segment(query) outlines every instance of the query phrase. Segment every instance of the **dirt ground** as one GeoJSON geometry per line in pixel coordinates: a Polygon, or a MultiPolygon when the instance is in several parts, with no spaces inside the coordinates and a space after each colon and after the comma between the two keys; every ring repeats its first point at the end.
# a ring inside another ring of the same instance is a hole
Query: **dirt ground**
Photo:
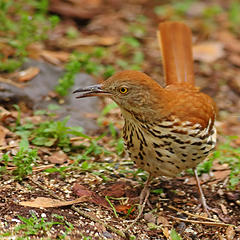
{"type": "MultiPolygon", "coordinates": [[[[15,166],[9,165],[6,172],[0,177],[0,235],[2,239],[137,239],[141,240],[154,239],[236,240],[240,238],[240,184],[235,185],[235,189],[229,189],[229,180],[230,168],[227,164],[220,164],[218,157],[214,161],[210,173],[203,173],[200,178],[205,196],[210,209],[211,217],[206,216],[199,204],[199,196],[193,175],[187,171],[174,179],[158,178],[151,183],[151,192],[149,200],[139,221],[129,229],[128,228],[138,212],[139,195],[147,176],[145,172],[139,171],[125,153],[117,155],[111,143],[113,138],[109,132],[108,125],[113,121],[117,136],[123,124],[119,109],[112,109],[104,118],[104,122],[98,130],[90,134],[95,137],[108,133],[97,142],[108,150],[110,154],[99,153],[91,155],[87,160],[88,164],[85,168],[73,165],[73,154],[82,154],[84,150],[74,148],[69,152],[63,153],[59,146],[47,147],[37,147],[31,143],[30,147],[37,148],[39,157],[37,165],[33,167],[33,172],[21,181],[16,181],[10,173],[15,166]],[[65,217],[60,224],[56,224],[49,228],[39,228],[36,234],[27,234],[22,230],[14,230],[21,222],[18,216],[29,218],[34,215],[46,222],[59,221],[56,215],[65,217]],[[40,197],[48,198],[36,203],[37,207],[22,206],[27,202],[40,197]],[[51,199],[59,199],[58,205],[42,207],[42,203],[52,204],[51,199]],[[44,171],[53,167],[67,169],[51,172],[44,171]],[[181,237],[169,235],[173,228],[181,237]],[[73,204],[65,202],[77,199],[79,203],[73,204]],[[51,154],[60,154],[54,155],[57,162],[50,158],[51,154]],[[10,237],[3,234],[8,232],[10,237]]],[[[61,15],[61,22],[51,34],[40,50],[48,50],[48,56],[40,59],[48,62],[59,61],[57,65],[62,66],[65,62],[55,53],[68,54],[77,49],[87,50],[100,45],[108,49],[110,53],[109,57],[103,60],[105,64],[115,65],[118,58],[122,58],[122,52],[118,50],[123,36],[135,36],[141,44],[140,50],[144,53],[145,58],[141,66],[142,70],[163,84],[160,52],[158,48],[156,34],[157,24],[162,21],[174,19],[171,7],[164,16],[156,14],[156,7],[161,4],[157,1],[133,0],[122,3],[118,1],[90,1],[93,5],[81,12],[76,11],[62,12],[64,1],[54,0],[50,6],[50,12],[61,15]],[[93,44],[74,43],[68,39],[69,43],[64,45],[66,29],[70,26],[76,28],[81,35],[81,40],[85,38],[93,39],[93,44]],[[133,25],[144,25],[144,34],[137,33],[128,29],[133,25]],[[148,20],[136,21],[143,16],[148,20]]],[[[186,22],[193,31],[194,51],[196,82],[202,91],[210,95],[216,102],[219,112],[216,125],[219,133],[218,146],[224,142],[227,135],[233,135],[238,137],[231,144],[236,148],[240,148],[240,70],[240,34],[229,30],[226,13],[213,17],[214,21],[210,20],[204,21],[199,13],[193,9],[212,6],[206,1],[201,2],[197,1],[195,7],[188,9],[184,15],[178,16],[179,20],[186,22]]],[[[2,153],[8,153],[15,155],[19,148],[19,136],[9,130],[5,138],[7,144],[0,146],[2,153]]],[[[22,110],[21,122],[31,121],[42,122],[43,118],[37,119],[32,110],[28,108],[26,103],[21,102],[20,106],[22,110]]],[[[10,103],[1,105],[7,110],[14,120],[2,121],[2,126],[8,129],[15,124],[17,112],[10,103]]],[[[71,137],[71,143],[73,147],[83,143],[87,145],[87,139],[71,137]]],[[[215,1],[224,8],[230,7],[223,1],[215,1]]],[[[95,113],[87,116],[96,120],[100,113],[95,113]]],[[[99,100],[103,107],[109,104],[108,100],[99,100]]],[[[121,68],[117,65],[117,71],[121,68]]]]}

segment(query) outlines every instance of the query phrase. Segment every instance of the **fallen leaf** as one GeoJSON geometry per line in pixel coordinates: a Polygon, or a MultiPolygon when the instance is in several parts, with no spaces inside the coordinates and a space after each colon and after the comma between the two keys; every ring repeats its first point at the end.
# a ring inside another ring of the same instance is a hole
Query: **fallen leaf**
{"type": "Polygon", "coordinates": [[[157,221],[157,225],[163,224],[161,225],[165,226],[169,226],[169,222],[168,221],[165,217],[161,216],[158,216],[157,221]]]}
{"type": "Polygon", "coordinates": [[[67,161],[68,157],[63,151],[57,151],[59,152],[55,152],[50,155],[47,159],[50,163],[58,164],[62,164],[67,161]]]}
{"type": "Polygon", "coordinates": [[[82,196],[86,196],[91,197],[88,200],[88,201],[97,205],[100,205],[107,208],[110,208],[109,204],[106,200],[106,199],[100,196],[96,193],[91,190],[88,189],[84,186],[77,183],[75,183],[73,187],[73,191],[76,195],[80,197],[82,196]]]}
{"type": "Polygon", "coordinates": [[[82,46],[93,46],[97,45],[106,46],[110,46],[117,43],[118,39],[116,37],[110,36],[101,36],[94,35],[90,36],[84,36],[80,38],[71,40],[67,39],[63,39],[58,43],[60,44],[65,48],[76,48],[82,46]]]}
{"type": "Polygon", "coordinates": [[[6,144],[6,139],[5,138],[7,133],[10,132],[8,129],[0,125],[0,146],[5,146],[6,144]]]}
{"type": "Polygon", "coordinates": [[[119,205],[115,206],[116,211],[119,213],[121,213],[125,215],[128,214],[128,213],[131,208],[131,212],[132,214],[135,210],[136,209],[131,207],[133,206],[129,205],[119,205]]]}
{"type": "Polygon", "coordinates": [[[234,227],[230,225],[231,226],[228,226],[226,230],[226,234],[227,240],[233,240],[235,236],[236,233],[235,232],[234,227]]]}
{"type": "Polygon", "coordinates": [[[198,60],[203,62],[210,63],[215,61],[221,58],[225,55],[223,47],[223,44],[219,42],[203,42],[193,46],[193,56],[195,60],[198,60]]]}
{"type": "Polygon", "coordinates": [[[55,51],[43,50],[42,52],[41,50],[40,56],[49,62],[56,65],[61,64],[59,63],[64,62],[68,61],[69,57],[70,54],[66,52],[61,51],[57,52],[55,51]]]}
{"type": "Polygon", "coordinates": [[[36,67],[29,67],[28,69],[18,72],[13,76],[17,79],[18,82],[25,82],[30,80],[34,78],[40,71],[40,69],[36,67]]]}
{"type": "Polygon", "coordinates": [[[69,201],[65,201],[54,199],[42,197],[38,197],[35,199],[31,201],[23,201],[19,203],[20,205],[30,207],[43,208],[47,208],[58,207],[67,206],[83,202],[89,199],[88,198],[87,196],[83,196],[74,200],[69,201]]]}
{"type": "Polygon", "coordinates": [[[224,215],[227,215],[228,213],[226,206],[221,203],[220,202],[220,206],[222,211],[224,215]]]}
{"type": "Polygon", "coordinates": [[[233,34],[228,31],[221,31],[223,32],[219,32],[218,35],[219,40],[223,43],[225,48],[231,51],[236,53],[240,53],[240,41],[233,35],[235,34],[233,34]]]}
{"type": "Polygon", "coordinates": [[[148,222],[149,223],[156,223],[156,217],[150,212],[146,213],[144,215],[144,220],[148,222]]]}
{"type": "Polygon", "coordinates": [[[168,239],[170,238],[169,229],[167,227],[163,227],[165,228],[162,228],[163,233],[167,240],[168,239]]]}
{"type": "Polygon", "coordinates": [[[102,190],[102,195],[107,196],[113,197],[115,198],[119,198],[125,196],[125,189],[127,186],[126,187],[126,182],[120,181],[118,182],[117,182],[108,187],[103,191],[102,190]]]}
{"type": "Polygon", "coordinates": [[[228,58],[231,63],[239,67],[240,65],[240,56],[237,54],[234,53],[230,55],[229,58],[228,58]]]}

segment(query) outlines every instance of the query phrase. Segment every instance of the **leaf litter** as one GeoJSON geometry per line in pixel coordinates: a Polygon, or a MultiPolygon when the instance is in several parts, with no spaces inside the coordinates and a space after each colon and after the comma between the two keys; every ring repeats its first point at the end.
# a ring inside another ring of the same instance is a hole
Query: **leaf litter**
{"type": "MultiPolygon", "coordinates": [[[[114,123],[117,128],[121,129],[122,123],[118,109],[112,109],[104,117],[102,129],[93,134],[97,136],[105,131],[109,133],[98,141],[100,146],[82,136],[63,144],[73,144],[73,153],[80,156],[76,164],[74,156],[67,151],[65,152],[58,146],[59,140],[56,136],[50,147],[42,145],[47,138],[37,147],[30,142],[28,147],[37,149],[40,157],[37,161],[38,166],[31,166],[32,174],[28,175],[19,183],[11,178],[11,171],[17,169],[10,160],[1,163],[1,177],[0,194],[1,202],[0,206],[1,220],[0,230],[13,229],[15,216],[19,215],[29,218],[33,206],[38,206],[34,209],[39,217],[44,213],[49,221],[52,213],[61,215],[74,225],[75,229],[69,233],[70,238],[80,239],[85,236],[94,239],[110,238],[115,239],[125,239],[124,229],[131,223],[132,218],[137,215],[138,199],[142,185],[146,178],[146,174],[137,170],[126,155],[117,155],[113,142],[114,134],[108,130],[109,123],[114,123]],[[107,148],[110,154],[103,153],[102,147],[107,148]],[[79,203],[80,211],[71,204],[79,203]],[[91,154],[83,154],[91,146],[91,154]],[[118,219],[113,212],[113,208],[118,212],[118,219]],[[111,207],[105,197],[106,195],[113,206],[111,207]],[[5,172],[4,168],[10,172],[5,172]]],[[[218,239],[238,239],[240,234],[239,223],[240,219],[239,202],[239,182],[234,191],[227,188],[230,170],[228,164],[219,164],[216,157],[210,175],[202,174],[203,187],[208,203],[214,209],[211,221],[203,218],[201,209],[196,209],[198,202],[198,194],[191,175],[185,174],[175,179],[155,179],[151,185],[154,191],[150,196],[150,202],[145,210],[143,218],[130,230],[129,234],[140,239],[182,239],[218,239]]],[[[69,16],[89,18],[89,24],[82,24],[79,33],[82,37],[73,41],[66,38],[66,26],[71,26],[74,20],[64,21],[57,31],[50,33],[56,44],[52,45],[51,40],[41,47],[32,44],[32,49],[36,49],[35,53],[29,48],[30,56],[40,57],[47,61],[59,66],[68,61],[70,51],[80,49],[86,52],[96,44],[108,46],[110,54],[108,59],[104,59],[105,64],[115,64],[127,48],[119,38],[124,35],[137,36],[145,56],[144,62],[141,66],[144,71],[157,79],[162,76],[159,51],[157,48],[155,32],[157,23],[163,19],[162,12],[167,11],[167,18],[171,18],[171,11],[178,15],[181,9],[178,5],[173,5],[159,11],[160,15],[156,15],[154,9],[157,3],[151,3],[147,1],[124,3],[115,0],[111,9],[100,1],[91,1],[92,6],[82,11],[73,11],[68,8],[65,12],[69,16]],[[132,32],[128,32],[128,27],[134,19],[140,19],[140,25],[146,26],[146,30],[139,35],[140,30],[135,24],[132,32]],[[109,19],[114,19],[115,28],[109,25],[109,19]],[[121,11],[112,12],[112,8],[117,10],[121,4],[121,11]],[[139,15],[147,15],[146,21],[139,15]],[[105,14],[100,14],[103,9],[105,14]],[[60,44],[65,41],[64,46],[60,44]]],[[[238,136],[232,143],[235,149],[239,148],[239,95],[237,75],[239,63],[239,36],[229,30],[220,21],[220,25],[225,31],[218,31],[209,35],[209,39],[200,39],[196,58],[199,62],[195,64],[197,76],[202,77],[207,83],[203,90],[215,98],[220,111],[219,123],[220,143],[222,133],[238,136]]],[[[18,120],[18,111],[14,111],[8,104],[0,108],[1,129],[0,134],[2,154],[6,153],[12,157],[19,151],[19,146],[23,138],[16,135],[11,129],[18,120]]],[[[208,3],[202,3],[201,11],[187,21],[197,32],[212,32],[206,28],[214,27],[210,23],[206,24],[203,19],[198,19],[205,10],[209,8],[208,3]]],[[[34,122],[35,117],[31,109],[27,109],[21,116],[20,123],[26,120],[34,122]]],[[[29,81],[38,73],[37,69],[31,69],[24,72],[22,82],[29,81]]],[[[16,87],[25,87],[13,81],[9,74],[1,74],[0,82],[7,82],[16,87]]],[[[59,8],[50,7],[52,12],[63,13],[64,5],[63,1],[58,0],[59,8]]],[[[12,54],[10,48],[4,52],[5,59],[12,54]]],[[[117,70],[121,70],[121,66],[116,66],[117,70]]],[[[58,231],[65,229],[61,225],[58,231]]],[[[51,237],[57,236],[55,231],[51,237]]],[[[122,66],[127,66],[121,61],[122,66]]],[[[107,101],[102,101],[105,106],[107,101]]],[[[40,121],[45,121],[43,116],[40,121]]],[[[76,0],[74,4],[80,4],[76,0]]]]}

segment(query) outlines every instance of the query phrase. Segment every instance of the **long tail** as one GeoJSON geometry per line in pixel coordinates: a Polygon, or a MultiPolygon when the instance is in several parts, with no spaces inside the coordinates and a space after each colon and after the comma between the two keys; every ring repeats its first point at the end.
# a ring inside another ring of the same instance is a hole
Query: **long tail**
{"type": "Polygon", "coordinates": [[[183,83],[184,82],[189,84],[194,85],[194,72],[192,52],[192,34],[190,28],[183,23],[179,22],[165,22],[159,24],[158,39],[161,50],[162,55],[166,86],[167,85],[179,83],[183,83]]]}

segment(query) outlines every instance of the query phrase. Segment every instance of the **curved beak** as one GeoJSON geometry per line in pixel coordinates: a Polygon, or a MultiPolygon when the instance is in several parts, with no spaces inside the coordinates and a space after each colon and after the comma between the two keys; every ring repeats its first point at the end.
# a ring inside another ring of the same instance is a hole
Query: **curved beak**
{"type": "Polygon", "coordinates": [[[98,84],[96,85],[95,85],[83,88],[80,88],[74,91],[73,93],[81,93],[80,95],[75,98],[81,98],[95,96],[102,96],[109,95],[110,93],[106,91],[105,92],[102,88],[102,84],[98,84]]]}

